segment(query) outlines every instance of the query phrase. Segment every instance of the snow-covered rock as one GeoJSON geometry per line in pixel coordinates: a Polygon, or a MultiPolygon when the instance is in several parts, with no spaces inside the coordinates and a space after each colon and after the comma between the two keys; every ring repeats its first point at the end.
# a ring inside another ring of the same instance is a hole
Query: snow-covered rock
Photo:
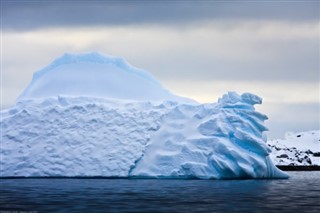
{"type": "Polygon", "coordinates": [[[118,177],[179,178],[227,179],[234,178],[287,178],[286,174],[276,168],[269,157],[270,150],[266,143],[264,133],[266,116],[254,110],[254,104],[261,104],[261,98],[249,93],[239,95],[234,92],[226,93],[217,103],[205,104],[196,104],[191,100],[176,96],[166,90],[147,73],[137,75],[130,65],[117,69],[118,61],[98,54],[83,54],[79,56],[65,56],[35,75],[31,83],[14,106],[1,112],[1,123],[0,176],[95,176],[118,177]],[[92,83],[98,86],[85,93],[92,83]],[[91,77],[92,71],[97,77],[97,82],[91,77]],[[107,84],[113,82],[117,82],[114,87],[107,84]],[[86,82],[86,75],[91,80],[86,82]],[[143,89],[152,91],[144,93],[143,89]],[[135,91],[137,84],[139,89],[135,91]]]}
{"type": "Polygon", "coordinates": [[[287,133],[284,139],[269,140],[268,143],[269,147],[272,149],[272,153],[270,154],[271,158],[276,165],[289,165],[293,166],[298,165],[306,165],[304,166],[316,165],[320,166],[320,130],[315,130],[313,131],[304,132],[298,133],[287,133]]]}

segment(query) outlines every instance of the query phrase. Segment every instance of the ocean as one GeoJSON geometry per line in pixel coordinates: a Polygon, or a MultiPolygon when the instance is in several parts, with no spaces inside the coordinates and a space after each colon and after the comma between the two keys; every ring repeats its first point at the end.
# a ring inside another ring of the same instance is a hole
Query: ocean
{"type": "Polygon", "coordinates": [[[291,177],[287,179],[238,180],[201,180],[125,179],[112,179],[94,178],[90,179],[72,178],[42,178],[0,179],[0,213],[12,213],[65,212],[187,212],[242,212],[246,213],[255,212],[311,212],[320,212],[320,171],[311,172],[289,172],[291,177]]]}

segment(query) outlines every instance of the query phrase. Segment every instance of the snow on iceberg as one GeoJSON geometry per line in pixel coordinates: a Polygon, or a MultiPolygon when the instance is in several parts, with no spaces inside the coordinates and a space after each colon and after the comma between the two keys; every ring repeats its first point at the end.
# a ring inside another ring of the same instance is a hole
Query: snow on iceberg
{"type": "Polygon", "coordinates": [[[110,56],[106,56],[95,52],[75,55],[70,54],[66,54],[52,62],[50,65],[34,73],[32,81],[20,96],[18,100],[41,98],[53,96],[64,95],[73,96],[102,97],[131,100],[149,101],[170,100],[191,103],[196,103],[195,101],[174,95],[169,91],[163,88],[159,82],[151,75],[145,71],[134,67],[129,64],[122,58],[110,56]]]}
{"type": "Polygon", "coordinates": [[[118,62],[114,58],[95,54],[68,55],[59,59],[42,71],[36,73],[31,83],[14,106],[1,112],[1,124],[2,128],[0,158],[0,173],[2,177],[15,176],[91,176],[118,177],[228,179],[241,178],[288,178],[286,174],[276,168],[269,158],[270,150],[267,145],[263,133],[266,129],[263,122],[268,117],[255,111],[254,105],[262,103],[260,97],[247,93],[240,95],[234,92],[227,93],[217,103],[197,104],[191,100],[176,96],[166,90],[149,74],[139,72],[134,78],[136,70],[128,65],[117,68],[118,62]],[[135,92],[135,86],[139,84],[147,89],[155,89],[147,93],[135,92]],[[86,82],[86,76],[91,76],[92,72],[99,77],[96,82],[93,78],[86,82]],[[94,83],[96,87],[89,94],[85,91],[94,83]],[[107,85],[113,82],[121,82],[121,87],[107,85]],[[59,86],[65,89],[60,91],[59,86]]]}

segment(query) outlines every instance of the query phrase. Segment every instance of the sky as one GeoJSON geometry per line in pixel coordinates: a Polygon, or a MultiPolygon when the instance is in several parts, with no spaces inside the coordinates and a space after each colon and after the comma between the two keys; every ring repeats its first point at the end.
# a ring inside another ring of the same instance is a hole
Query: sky
{"type": "Polygon", "coordinates": [[[156,77],[165,87],[176,94],[194,99],[202,103],[215,102],[227,91],[250,92],[258,95],[263,98],[263,104],[255,108],[268,116],[269,138],[282,138],[287,131],[297,132],[320,129],[319,85],[320,31],[320,1],[248,1],[194,1],[190,0],[186,1],[75,1],[52,1],[11,1],[1,0],[1,108],[7,108],[13,105],[16,99],[31,80],[32,74],[65,53],[78,53],[96,51],[106,54],[123,57],[132,65],[146,70],[156,77]]]}

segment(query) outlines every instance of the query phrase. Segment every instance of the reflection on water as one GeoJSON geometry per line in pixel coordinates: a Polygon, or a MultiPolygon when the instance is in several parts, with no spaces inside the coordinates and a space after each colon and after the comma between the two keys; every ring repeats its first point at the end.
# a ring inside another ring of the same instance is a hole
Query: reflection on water
{"type": "Polygon", "coordinates": [[[228,180],[224,181],[210,180],[164,180],[112,179],[0,179],[0,212],[24,211],[33,212],[291,212],[320,212],[320,172],[289,172],[291,178],[286,180],[228,180]]]}

